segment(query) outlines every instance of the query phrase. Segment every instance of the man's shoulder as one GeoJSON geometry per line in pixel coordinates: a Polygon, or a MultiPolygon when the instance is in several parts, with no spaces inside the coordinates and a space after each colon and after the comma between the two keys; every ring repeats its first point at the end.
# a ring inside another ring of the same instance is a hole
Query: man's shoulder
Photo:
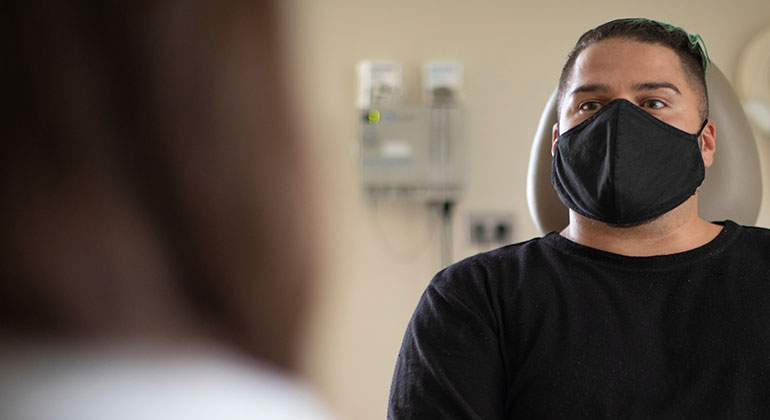
{"type": "Polygon", "coordinates": [[[455,263],[438,272],[431,283],[435,286],[456,287],[469,286],[475,288],[481,286],[487,287],[504,280],[511,281],[518,278],[518,273],[526,267],[538,266],[542,261],[543,250],[546,237],[539,237],[508,245],[470,256],[455,263]]]}
{"type": "Polygon", "coordinates": [[[526,255],[540,249],[545,238],[543,237],[537,237],[528,240],[503,246],[487,251],[478,253],[463,259],[447,267],[445,270],[459,271],[484,267],[496,266],[502,264],[516,262],[526,255]]]}
{"type": "Polygon", "coordinates": [[[741,225],[732,221],[726,221],[723,225],[727,228],[731,226],[738,231],[737,239],[739,244],[744,244],[765,245],[770,246],[770,229],[761,226],[741,225]]]}
{"type": "Polygon", "coordinates": [[[736,241],[734,242],[734,246],[740,248],[757,252],[762,253],[770,252],[770,229],[764,227],[756,226],[736,225],[739,233],[736,237],[736,241]]]}
{"type": "Polygon", "coordinates": [[[752,235],[756,235],[760,237],[770,238],[770,229],[765,227],[757,226],[742,225],[738,225],[740,229],[752,235]]]}

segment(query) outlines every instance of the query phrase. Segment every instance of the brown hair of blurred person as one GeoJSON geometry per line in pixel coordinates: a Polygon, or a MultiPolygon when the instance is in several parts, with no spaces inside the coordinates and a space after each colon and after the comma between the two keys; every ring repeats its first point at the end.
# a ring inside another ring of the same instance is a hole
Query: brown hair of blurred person
{"type": "Polygon", "coordinates": [[[266,1],[63,2],[53,1],[12,1],[5,5],[1,27],[3,101],[0,170],[0,334],[5,337],[78,339],[131,338],[185,342],[205,338],[232,343],[260,359],[292,368],[313,272],[311,218],[304,212],[310,191],[302,154],[288,114],[276,6],[266,1]]]}

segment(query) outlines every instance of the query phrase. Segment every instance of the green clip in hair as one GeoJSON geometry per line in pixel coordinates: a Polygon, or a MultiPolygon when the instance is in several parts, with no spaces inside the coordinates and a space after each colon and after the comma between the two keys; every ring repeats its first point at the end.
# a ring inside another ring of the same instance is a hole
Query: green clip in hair
{"type": "Polygon", "coordinates": [[[710,60],[706,47],[705,42],[699,34],[690,34],[682,28],[667,23],[645,18],[638,18],[633,20],[636,22],[645,22],[647,21],[657,23],[669,32],[680,31],[684,33],[688,37],[690,44],[698,48],[702,59],[702,64],[705,72],[706,71],[710,60]]]}

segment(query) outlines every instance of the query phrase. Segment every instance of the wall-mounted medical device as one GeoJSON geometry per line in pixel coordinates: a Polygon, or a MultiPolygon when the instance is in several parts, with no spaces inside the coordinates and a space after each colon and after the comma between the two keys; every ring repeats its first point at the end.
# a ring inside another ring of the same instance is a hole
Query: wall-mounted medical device
{"type": "Polygon", "coordinates": [[[435,203],[455,202],[463,188],[464,178],[465,134],[464,110],[461,104],[462,73],[460,64],[456,62],[427,62],[423,70],[423,105],[399,105],[399,99],[386,99],[376,92],[401,91],[401,67],[395,63],[384,61],[364,61],[358,64],[359,87],[358,92],[358,115],[361,186],[370,198],[393,196],[435,203]],[[383,81],[390,83],[390,87],[382,89],[383,81]]]}
{"type": "Polygon", "coordinates": [[[464,165],[463,110],[456,107],[403,106],[391,108],[372,108],[359,110],[360,139],[359,144],[362,188],[372,197],[393,195],[425,201],[456,201],[463,187],[464,165]]]}

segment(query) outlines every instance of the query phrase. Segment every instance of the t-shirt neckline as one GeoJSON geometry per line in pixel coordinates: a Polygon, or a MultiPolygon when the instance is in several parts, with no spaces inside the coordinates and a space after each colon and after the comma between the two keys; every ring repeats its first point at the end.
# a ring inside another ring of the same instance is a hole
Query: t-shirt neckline
{"type": "Polygon", "coordinates": [[[723,227],[717,236],[706,244],[696,248],[678,253],[652,256],[627,256],[593,248],[570,240],[562,236],[557,232],[551,232],[543,238],[545,243],[559,251],[577,257],[592,260],[596,262],[622,266],[637,269],[647,267],[653,267],[657,269],[666,269],[690,263],[719,254],[737,237],[741,227],[731,220],[726,220],[714,223],[723,227]]]}

